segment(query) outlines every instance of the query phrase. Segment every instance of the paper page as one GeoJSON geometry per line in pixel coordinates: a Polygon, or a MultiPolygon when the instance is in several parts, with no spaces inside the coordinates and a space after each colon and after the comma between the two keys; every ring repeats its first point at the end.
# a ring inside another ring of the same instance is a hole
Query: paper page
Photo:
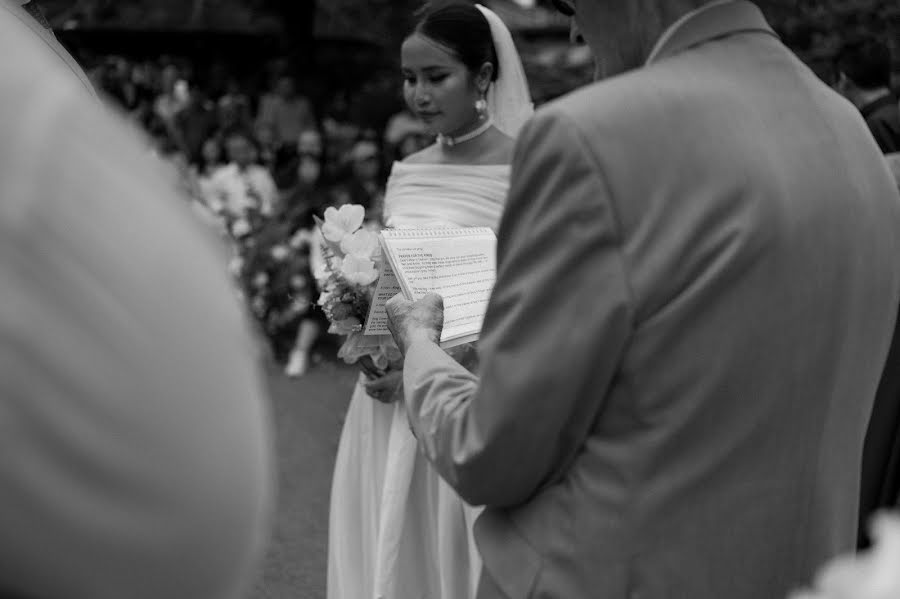
{"type": "Polygon", "coordinates": [[[444,299],[444,327],[441,339],[442,343],[461,337],[479,333],[496,277],[496,239],[491,231],[487,230],[486,234],[454,236],[441,236],[437,233],[425,238],[401,237],[392,238],[386,237],[397,266],[406,282],[413,299],[417,299],[429,292],[439,293],[444,299]]]}
{"type": "Polygon", "coordinates": [[[401,286],[388,260],[386,258],[383,262],[381,273],[375,289],[363,333],[365,335],[386,335],[390,334],[385,306],[386,302],[397,294],[402,292],[401,286]]]}

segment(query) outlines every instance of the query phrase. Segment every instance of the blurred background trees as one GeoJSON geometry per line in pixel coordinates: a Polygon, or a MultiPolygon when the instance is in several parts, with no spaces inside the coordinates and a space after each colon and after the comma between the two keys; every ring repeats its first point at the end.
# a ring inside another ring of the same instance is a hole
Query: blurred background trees
{"type": "MultiPolygon", "coordinates": [[[[243,61],[249,71],[262,60],[278,56],[285,58],[292,68],[329,87],[373,84],[358,79],[387,78],[396,89],[398,49],[422,0],[40,0],[56,30],[63,30],[63,41],[87,53],[193,54],[202,61],[220,57],[238,69],[243,61]]],[[[830,77],[831,57],[843,38],[861,30],[883,35],[893,44],[894,56],[900,62],[900,0],[756,0],[786,42],[826,80],[830,77]]],[[[566,20],[552,10],[550,0],[534,0],[530,9],[513,0],[482,0],[503,17],[516,36],[537,102],[551,99],[589,80],[592,71],[587,49],[570,46],[566,20]]]]}

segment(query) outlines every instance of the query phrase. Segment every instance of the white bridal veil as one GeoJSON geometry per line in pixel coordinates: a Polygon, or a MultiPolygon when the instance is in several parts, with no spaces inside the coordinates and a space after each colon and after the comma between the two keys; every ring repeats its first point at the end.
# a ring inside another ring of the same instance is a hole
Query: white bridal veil
{"type": "Polygon", "coordinates": [[[533,104],[521,60],[509,30],[497,14],[478,3],[477,7],[489,22],[498,61],[499,77],[489,88],[487,97],[488,109],[497,128],[514,139],[524,124],[533,114],[533,104]]]}

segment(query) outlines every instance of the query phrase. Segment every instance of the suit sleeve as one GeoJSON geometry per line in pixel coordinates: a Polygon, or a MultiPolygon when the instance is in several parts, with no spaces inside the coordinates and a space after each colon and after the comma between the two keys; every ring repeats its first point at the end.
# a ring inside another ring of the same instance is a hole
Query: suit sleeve
{"type": "Polygon", "coordinates": [[[411,423],[429,460],[466,501],[474,505],[513,506],[526,501],[544,486],[556,482],[577,454],[597,419],[631,330],[631,307],[617,224],[605,179],[586,141],[566,116],[556,112],[541,112],[526,127],[517,143],[508,203],[499,233],[498,277],[486,317],[479,348],[481,357],[480,380],[457,366],[434,345],[421,341],[410,347],[405,365],[406,400],[411,423]]]}

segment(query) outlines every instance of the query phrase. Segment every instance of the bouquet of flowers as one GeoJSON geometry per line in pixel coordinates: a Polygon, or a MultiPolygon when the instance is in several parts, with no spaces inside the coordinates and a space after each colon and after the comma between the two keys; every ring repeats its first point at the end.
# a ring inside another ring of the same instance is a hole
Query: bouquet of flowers
{"type": "Polygon", "coordinates": [[[354,363],[364,356],[370,356],[377,367],[386,368],[389,362],[398,358],[399,352],[391,341],[377,336],[367,337],[362,334],[376,282],[379,276],[382,257],[377,233],[365,227],[365,210],[361,205],[347,204],[339,208],[329,207],[324,214],[324,220],[316,218],[324,240],[322,249],[325,263],[325,278],[320,282],[321,292],[318,302],[330,323],[329,333],[347,336],[338,354],[346,363],[354,363]]]}

